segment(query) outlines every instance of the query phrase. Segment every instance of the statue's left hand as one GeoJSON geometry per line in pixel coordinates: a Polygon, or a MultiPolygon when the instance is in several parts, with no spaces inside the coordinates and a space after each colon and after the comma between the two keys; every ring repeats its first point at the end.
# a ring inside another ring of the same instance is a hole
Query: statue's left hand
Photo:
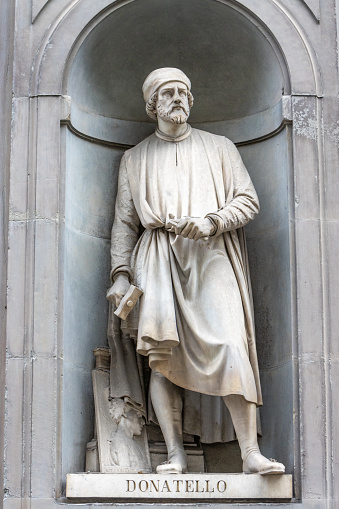
{"type": "Polygon", "coordinates": [[[184,217],[184,218],[174,220],[170,220],[169,223],[172,227],[171,231],[186,238],[197,240],[208,237],[213,233],[214,227],[210,220],[206,218],[184,217]]]}
{"type": "Polygon", "coordinates": [[[128,291],[130,287],[130,283],[128,277],[123,273],[118,274],[112,287],[108,291],[106,297],[109,301],[113,303],[117,307],[119,306],[122,299],[128,291]]]}

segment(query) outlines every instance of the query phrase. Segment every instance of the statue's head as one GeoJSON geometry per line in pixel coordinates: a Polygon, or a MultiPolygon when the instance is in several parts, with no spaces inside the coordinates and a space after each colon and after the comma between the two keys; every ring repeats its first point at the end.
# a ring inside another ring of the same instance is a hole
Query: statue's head
{"type": "Polygon", "coordinates": [[[145,80],[142,88],[143,94],[146,104],[146,112],[153,120],[157,120],[159,116],[165,121],[178,124],[182,124],[186,122],[190,113],[190,109],[193,105],[193,96],[191,92],[191,83],[188,77],[180,70],[176,68],[161,68],[153,71],[149,74],[145,80]]]}

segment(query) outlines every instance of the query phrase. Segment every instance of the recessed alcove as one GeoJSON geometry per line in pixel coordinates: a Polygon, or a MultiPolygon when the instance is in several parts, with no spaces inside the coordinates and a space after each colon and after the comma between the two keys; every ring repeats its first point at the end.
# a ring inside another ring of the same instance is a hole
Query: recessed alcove
{"type": "MultiPolygon", "coordinates": [[[[257,190],[261,204],[261,213],[255,221],[246,227],[255,307],[258,352],[264,400],[264,406],[261,410],[263,436],[261,443],[263,452],[284,462],[290,474],[293,469],[293,425],[291,294],[289,219],[290,137],[289,126],[283,126],[282,95],[290,93],[286,67],[274,38],[260,22],[238,8],[236,3],[211,0],[135,0],[120,5],[95,26],[85,39],[74,57],[69,74],[67,93],[71,98],[71,117],[67,140],[65,211],[64,322],[64,337],[62,461],[63,474],[84,470],[85,448],[93,433],[93,402],[91,375],[93,364],[92,349],[106,344],[107,311],[106,290],[109,285],[110,255],[110,231],[113,220],[119,163],[125,148],[138,142],[153,131],[155,126],[147,117],[141,91],[143,80],[149,72],[158,67],[173,66],[181,68],[190,77],[195,101],[190,120],[192,125],[228,137],[237,143],[257,190]]],[[[223,457],[233,453],[234,446],[226,444],[205,449],[212,471],[230,467],[223,457]]]]}

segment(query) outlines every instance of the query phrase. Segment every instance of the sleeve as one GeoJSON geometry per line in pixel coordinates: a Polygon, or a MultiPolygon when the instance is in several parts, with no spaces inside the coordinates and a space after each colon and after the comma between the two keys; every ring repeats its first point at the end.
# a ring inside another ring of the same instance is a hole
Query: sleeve
{"type": "Polygon", "coordinates": [[[119,173],[118,188],[115,207],[115,216],[112,229],[111,242],[111,266],[112,268],[110,276],[113,283],[115,277],[120,273],[124,273],[128,276],[130,281],[134,278],[131,268],[131,256],[139,236],[139,228],[140,220],[135,208],[128,178],[125,159],[124,155],[121,161],[119,173]]]}
{"type": "Polygon", "coordinates": [[[236,147],[231,141],[226,139],[227,148],[229,159],[231,163],[231,169],[233,176],[233,199],[225,206],[212,213],[207,214],[205,217],[209,218],[215,227],[214,231],[211,235],[219,235],[224,232],[237,229],[244,226],[258,214],[260,209],[258,197],[246,168],[236,147]]]}

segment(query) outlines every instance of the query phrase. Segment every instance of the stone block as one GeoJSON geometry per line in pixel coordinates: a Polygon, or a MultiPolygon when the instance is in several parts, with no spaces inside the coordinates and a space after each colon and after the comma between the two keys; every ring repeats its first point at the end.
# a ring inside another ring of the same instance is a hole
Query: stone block
{"type": "Polygon", "coordinates": [[[313,97],[294,97],[292,101],[293,115],[294,169],[295,217],[298,219],[312,219],[319,218],[319,178],[318,155],[318,140],[321,133],[318,132],[317,116],[316,111],[316,99],[313,97]]]}
{"type": "Polygon", "coordinates": [[[188,474],[184,475],[130,474],[93,474],[67,474],[66,496],[70,499],[77,498],[91,499],[95,498],[119,500],[120,499],[152,499],[156,500],[163,499],[167,501],[178,499],[198,500],[237,499],[257,499],[261,500],[272,499],[292,499],[292,475],[281,475],[261,476],[257,474],[188,474]]]}
{"type": "Polygon", "coordinates": [[[13,498],[15,497],[7,498],[5,497],[3,501],[3,508],[6,509],[22,509],[22,499],[20,498],[13,498]]]}
{"type": "Polygon", "coordinates": [[[32,498],[46,498],[54,496],[55,471],[56,467],[56,413],[57,407],[56,372],[57,360],[54,358],[43,358],[39,357],[33,359],[33,376],[32,425],[31,471],[30,488],[32,498]]]}
{"type": "Polygon", "coordinates": [[[324,136],[323,140],[324,148],[324,168],[323,181],[324,215],[327,221],[337,221],[339,216],[338,185],[339,185],[338,164],[339,129],[339,102],[337,97],[328,97],[324,99],[324,126],[323,124],[324,136]]]}
{"type": "Polygon", "coordinates": [[[326,331],[328,335],[329,348],[332,358],[337,359],[339,358],[339,342],[337,339],[337,332],[339,329],[339,316],[338,312],[339,292],[338,249],[339,227],[339,220],[334,221],[327,221],[324,225],[324,236],[326,240],[326,246],[323,245],[325,282],[327,291],[324,295],[326,300],[325,305],[331,318],[327,324],[328,327],[326,331]]]}
{"type": "Polygon", "coordinates": [[[323,319],[322,312],[322,303],[321,260],[319,231],[319,221],[310,219],[296,222],[296,267],[297,289],[297,301],[298,329],[300,337],[299,350],[299,355],[314,356],[319,358],[322,354],[322,334],[323,336],[322,323],[323,319]]]}
{"type": "MultiPolygon", "coordinates": [[[[335,474],[335,469],[339,462],[339,442],[337,438],[339,435],[339,401],[334,392],[332,403],[331,415],[332,419],[331,436],[332,439],[331,444],[333,444],[333,449],[330,466],[332,470],[333,474],[335,474]]],[[[332,381],[331,387],[334,388],[339,386],[339,358],[331,361],[330,369],[331,383],[332,381]]],[[[333,475],[333,492],[335,497],[339,500],[339,479],[337,475],[333,475]]]]}
{"type": "Polygon", "coordinates": [[[57,225],[55,221],[37,220],[35,227],[35,267],[34,290],[34,340],[33,349],[35,354],[51,355],[52,357],[56,352],[56,336],[58,304],[58,268],[57,225]]]}
{"type": "Polygon", "coordinates": [[[10,186],[10,195],[9,199],[10,207],[10,219],[26,219],[27,207],[28,157],[28,143],[29,121],[29,98],[13,99],[12,142],[10,186]]]}
{"type": "Polygon", "coordinates": [[[326,498],[326,482],[325,477],[326,467],[326,442],[322,439],[326,434],[326,421],[324,393],[324,388],[319,382],[322,378],[323,366],[321,361],[310,358],[301,359],[300,366],[300,427],[302,431],[301,452],[302,471],[301,475],[302,493],[303,500],[312,499],[319,499],[326,498]]]}
{"type": "Polygon", "coordinates": [[[23,406],[21,403],[23,399],[24,376],[25,360],[17,358],[7,359],[7,378],[6,383],[7,387],[6,410],[6,424],[5,431],[6,435],[5,450],[5,474],[4,485],[5,493],[10,497],[21,497],[22,485],[23,463],[23,445],[22,441],[23,435],[23,406]]]}
{"type": "Polygon", "coordinates": [[[26,230],[27,226],[25,221],[10,221],[9,226],[8,274],[7,301],[7,351],[10,356],[23,356],[24,350],[25,324],[25,295],[26,243],[26,230]]]}
{"type": "Polygon", "coordinates": [[[60,153],[60,97],[38,97],[38,123],[37,140],[36,169],[36,215],[40,218],[56,218],[58,214],[60,153]]]}
{"type": "Polygon", "coordinates": [[[31,498],[30,501],[30,509],[55,509],[56,505],[56,502],[54,498],[31,498]]]}

